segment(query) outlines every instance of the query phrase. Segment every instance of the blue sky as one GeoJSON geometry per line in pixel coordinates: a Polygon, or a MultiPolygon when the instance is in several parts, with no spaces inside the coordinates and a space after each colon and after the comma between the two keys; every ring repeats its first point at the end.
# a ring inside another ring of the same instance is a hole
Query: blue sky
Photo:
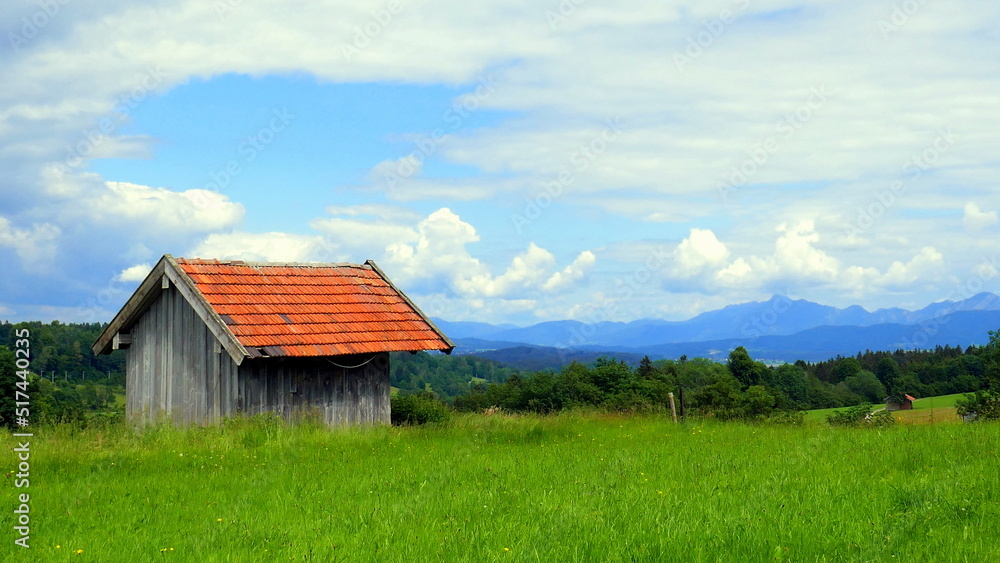
{"type": "Polygon", "coordinates": [[[0,170],[0,318],[103,322],[110,319],[161,255],[268,261],[375,261],[427,311],[441,318],[527,324],[549,320],[685,319],[709,309],[782,293],[831,305],[914,308],[979,290],[998,291],[1000,114],[1000,6],[975,1],[921,2],[748,1],[480,2],[473,9],[453,1],[311,2],[290,12],[280,3],[159,0],[139,5],[110,1],[98,4],[10,2],[0,8],[0,170]]]}

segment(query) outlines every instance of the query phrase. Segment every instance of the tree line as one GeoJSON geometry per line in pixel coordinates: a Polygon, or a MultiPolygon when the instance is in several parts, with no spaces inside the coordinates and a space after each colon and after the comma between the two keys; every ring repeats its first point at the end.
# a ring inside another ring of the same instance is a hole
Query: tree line
{"type": "MultiPolygon", "coordinates": [[[[726,364],[702,358],[681,358],[652,361],[647,355],[634,364],[606,356],[589,363],[572,362],[558,370],[518,371],[496,361],[469,356],[450,356],[422,352],[392,354],[390,384],[402,395],[421,395],[462,410],[484,410],[494,406],[514,411],[545,413],[577,407],[594,407],[618,411],[664,409],[671,392],[683,412],[723,418],[757,418],[801,410],[881,403],[887,396],[908,394],[917,397],[977,392],[981,400],[990,401],[1000,379],[1000,338],[993,332],[986,346],[940,346],[932,350],[869,351],[814,363],[801,362],[771,366],[755,360],[743,346],[731,351],[726,364]]],[[[24,327],[31,331],[31,370],[39,375],[32,386],[33,419],[80,420],[119,412],[124,394],[125,351],[95,357],[90,348],[105,326],[97,323],[72,324],[31,322],[14,324],[0,322],[0,424],[11,424],[13,409],[15,328],[24,327]]]]}
{"type": "Polygon", "coordinates": [[[845,407],[884,402],[888,397],[908,394],[915,397],[977,392],[977,397],[989,397],[1000,379],[1000,338],[991,331],[991,343],[985,346],[964,348],[945,346],[929,350],[882,352],[867,351],[851,357],[840,357],[817,363],[798,362],[772,366],[754,360],[744,347],[731,351],[725,364],[701,358],[651,361],[647,355],[635,367],[612,358],[602,358],[590,365],[573,362],[558,371],[548,370],[523,375],[515,372],[506,382],[474,385],[469,393],[454,398],[452,403],[458,410],[480,410],[497,407],[515,411],[544,413],[582,406],[616,410],[665,409],[670,392],[685,412],[724,419],[764,418],[802,410],[845,407]]]}
{"type": "Polygon", "coordinates": [[[28,387],[30,420],[32,424],[43,422],[77,422],[83,424],[90,420],[120,417],[125,379],[123,350],[107,356],[95,356],[90,347],[104,328],[100,323],[66,324],[55,321],[47,324],[39,322],[0,323],[0,420],[0,425],[13,428],[15,421],[15,386],[19,379],[16,374],[14,347],[17,328],[27,328],[30,332],[30,369],[35,374],[28,387]]]}

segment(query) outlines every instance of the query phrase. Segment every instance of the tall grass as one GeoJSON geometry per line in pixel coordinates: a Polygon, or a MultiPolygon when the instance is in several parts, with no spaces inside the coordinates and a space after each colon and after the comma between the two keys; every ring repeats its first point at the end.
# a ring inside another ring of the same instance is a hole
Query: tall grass
{"type": "MultiPolygon", "coordinates": [[[[272,419],[234,420],[222,426],[181,430],[162,425],[135,431],[122,426],[81,430],[61,426],[40,431],[32,447],[32,549],[0,550],[8,561],[425,561],[860,561],[887,560],[984,561],[998,558],[996,531],[1000,526],[999,425],[899,426],[883,430],[756,426],[737,424],[674,425],[666,418],[570,414],[555,416],[460,416],[442,426],[328,430],[309,423],[291,427],[272,419]]],[[[8,479],[4,506],[12,507],[15,490],[8,479]]]]}

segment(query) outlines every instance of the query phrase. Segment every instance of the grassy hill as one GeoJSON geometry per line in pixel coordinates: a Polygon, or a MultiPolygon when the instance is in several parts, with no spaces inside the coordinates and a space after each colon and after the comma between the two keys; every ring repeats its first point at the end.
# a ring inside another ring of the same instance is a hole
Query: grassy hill
{"type": "MultiPolygon", "coordinates": [[[[956,394],[922,398],[914,401],[912,410],[904,411],[895,411],[894,414],[899,422],[910,424],[941,423],[956,423],[961,422],[955,411],[955,401],[966,394],[960,393],[956,394]]],[[[821,423],[826,422],[827,417],[836,411],[843,410],[842,408],[832,408],[830,409],[818,409],[806,411],[805,421],[810,422],[821,423]]],[[[876,409],[881,405],[875,405],[876,409]]]]}
{"type": "MultiPolygon", "coordinates": [[[[8,551],[8,561],[277,561],[281,560],[356,561],[741,561],[996,560],[1000,552],[994,533],[1000,524],[1000,481],[991,478],[1000,460],[996,449],[982,447],[1000,441],[1000,424],[897,426],[877,431],[822,426],[775,427],[734,424],[676,425],[663,418],[566,414],[552,417],[461,416],[445,426],[335,430],[307,426],[291,427],[260,419],[184,431],[162,426],[137,433],[123,427],[39,430],[32,442],[31,551],[8,551]]],[[[14,487],[3,490],[3,503],[13,507],[14,487]]],[[[2,448],[14,447],[12,438],[4,436],[2,448]]]]}

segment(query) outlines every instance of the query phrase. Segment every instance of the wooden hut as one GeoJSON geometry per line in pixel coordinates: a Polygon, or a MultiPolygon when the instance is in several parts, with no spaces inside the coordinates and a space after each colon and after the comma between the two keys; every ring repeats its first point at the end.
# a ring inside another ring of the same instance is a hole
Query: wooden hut
{"type": "Polygon", "coordinates": [[[126,409],[128,417],[146,420],[168,418],[179,424],[208,424],[239,413],[253,414],[272,411],[287,418],[305,410],[319,415],[329,425],[382,424],[390,421],[389,351],[439,350],[449,354],[455,346],[371,260],[363,264],[261,263],[176,258],[165,254],[93,345],[95,355],[126,348],[126,409]]]}
{"type": "Polygon", "coordinates": [[[886,398],[886,411],[908,410],[912,410],[915,398],[907,394],[900,396],[891,396],[886,398]]]}

